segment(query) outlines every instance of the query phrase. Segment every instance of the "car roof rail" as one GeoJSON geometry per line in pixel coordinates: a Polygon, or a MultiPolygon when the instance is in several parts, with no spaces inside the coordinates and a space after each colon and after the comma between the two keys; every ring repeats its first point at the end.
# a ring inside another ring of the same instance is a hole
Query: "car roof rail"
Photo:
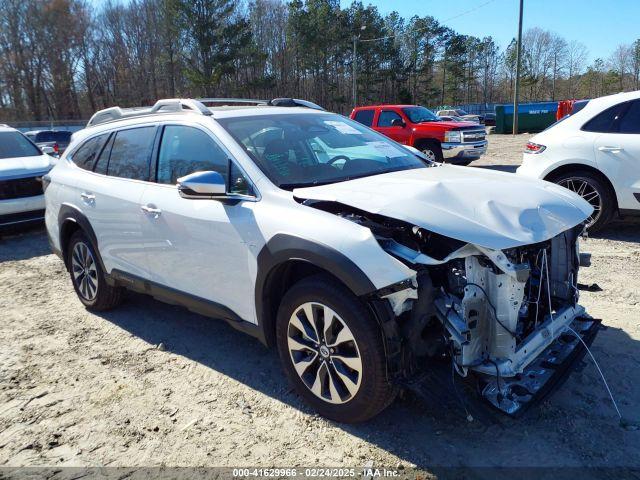
{"type": "Polygon", "coordinates": [[[284,97],[282,98],[277,98],[270,100],[235,98],[200,98],[196,100],[205,103],[213,103],[222,105],[245,104],[249,104],[261,106],[297,107],[304,107],[319,110],[325,110],[320,106],[307,100],[284,97]]]}
{"type": "Polygon", "coordinates": [[[189,99],[163,99],[158,101],[151,107],[122,108],[117,106],[101,110],[95,113],[90,119],[86,126],[89,127],[118,120],[162,113],[190,112],[208,116],[212,115],[211,111],[203,104],[197,100],[189,99]]]}

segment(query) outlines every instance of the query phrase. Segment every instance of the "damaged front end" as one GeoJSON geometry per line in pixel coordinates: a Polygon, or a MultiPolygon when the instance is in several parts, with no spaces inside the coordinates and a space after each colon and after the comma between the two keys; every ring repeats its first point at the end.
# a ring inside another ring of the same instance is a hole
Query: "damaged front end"
{"type": "Polygon", "coordinates": [[[305,200],[304,204],[330,212],[369,228],[383,249],[415,271],[415,276],[392,289],[384,289],[377,294],[390,302],[402,342],[405,376],[412,376],[429,364],[430,359],[449,357],[458,376],[472,382],[482,397],[494,407],[511,416],[520,413],[530,404],[540,399],[565,377],[596,335],[599,323],[587,315],[583,307],[578,304],[578,269],[587,257],[578,253],[578,238],[584,227],[580,224],[539,243],[500,250],[462,242],[402,221],[367,212],[336,202],[305,200]]]}

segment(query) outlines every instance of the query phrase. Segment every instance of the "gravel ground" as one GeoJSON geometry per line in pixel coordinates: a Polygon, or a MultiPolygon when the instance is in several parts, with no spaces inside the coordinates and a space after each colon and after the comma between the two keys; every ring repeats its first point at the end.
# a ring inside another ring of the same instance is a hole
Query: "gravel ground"
{"type": "MultiPolygon", "coordinates": [[[[373,421],[355,426],[336,424],[314,415],[288,387],[275,352],[224,324],[132,293],[125,305],[115,311],[98,315],[86,311],[77,299],[60,259],[51,254],[42,228],[0,239],[0,465],[9,466],[363,466],[417,467],[428,472],[438,467],[513,466],[567,466],[640,467],[640,433],[635,425],[640,417],[640,332],[637,321],[640,308],[640,223],[617,223],[598,238],[588,239],[582,250],[593,252],[592,267],[582,270],[582,283],[597,282],[604,290],[598,293],[583,293],[582,303],[608,327],[597,336],[592,350],[602,367],[622,411],[633,425],[621,426],[593,364],[573,374],[552,397],[517,421],[501,417],[491,422],[467,422],[459,408],[447,408],[406,394],[373,421]]],[[[491,136],[488,155],[471,165],[513,170],[528,136],[491,136]]]]}

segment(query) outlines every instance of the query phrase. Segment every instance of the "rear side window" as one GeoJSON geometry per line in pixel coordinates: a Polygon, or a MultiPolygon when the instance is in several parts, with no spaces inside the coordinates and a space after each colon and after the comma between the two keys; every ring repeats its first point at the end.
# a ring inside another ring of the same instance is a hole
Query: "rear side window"
{"type": "Polygon", "coordinates": [[[170,125],[165,127],[162,138],[159,155],[157,171],[157,182],[165,184],[176,184],[178,178],[197,171],[218,171],[226,180],[229,158],[225,152],[211,137],[201,130],[191,127],[170,125]]]}
{"type": "Polygon", "coordinates": [[[150,158],[156,131],[156,126],[150,126],[117,131],[112,147],[107,171],[107,175],[123,178],[148,181],[149,177],[150,158]]]}
{"type": "Polygon", "coordinates": [[[108,140],[106,144],[100,153],[94,167],[94,172],[99,174],[106,175],[108,167],[110,153],[115,138],[115,134],[112,134],[108,140]]]}
{"type": "Polygon", "coordinates": [[[92,138],[88,140],[79,147],[72,156],[72,161],[80,168],[87,170],[93,170],[93,169],[97,156],[100,152],[102,147],[108,136],[108,134],[104,134],[92,138]]]}
{"type": "Polygon", "coordinates": [[[619,119],[622,112],[625,107],[625,104],[618,104],[597,115],[586,123],[582,128],[583,131],[606,133],[614,131],[616,121],[619,119]]]}
{"type": "Polygon", "coordinates": [[[42,155],[39,149],[21,133],[17,131],[9,131],[7,132],[0,132],[0,159],[20,157],[38,156],[42,155]]]}
{"type": "Polygon", "coordinates": [[[372,127],[373,121],[375,110],[358,110],[354,116],[354,120],[366,126],[372,127]]]}
{"type": "Polygon", "coordinates": [[[391,127],[393,120],[398,119],[402,120],[402,117],[397,113],[393,111],[382,111],[379,116],[378,121],[378,127],[391,127]]]}
{"type": "Polygon", "coordinates": [[[619,133],[630,134],[636,134],[640,133],[640,101],[636,100],[636,101],[631,102],[626,112],[622,118],[619,123],[619,133]]]}

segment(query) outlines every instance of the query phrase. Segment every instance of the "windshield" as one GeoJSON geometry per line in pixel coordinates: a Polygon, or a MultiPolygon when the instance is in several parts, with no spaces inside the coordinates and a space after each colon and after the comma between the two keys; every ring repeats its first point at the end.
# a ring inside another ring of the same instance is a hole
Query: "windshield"
{"type": "Polygon", "coordinates": [[[412,123],[418,123],[436,121],[440,120],[435,114],[428,109],[420,106],[414,107],[406,107],[402,109],[402,110],[412,123]]]}
{"type": "Polygon", "coordinates": [[[426,163],[396,143],[350,119],[334,114],[300,113],[217,119],[219,123],[234,137],[272,182],[281,188],[288,189],[337,182],[394,171],[427,167],[426,163]]]}
{"type": "Polygon", "coordinates": [[[35,156],[43,155],[38,148],[22,134],[16,131],[10,131],[8,132],[0,132],[0,159],[35,156]]]}
{"type": "Polygon", "coordinates": [[[458,116],[462,116],[467,115],[469,114],[465,111],[461,109],[456,109],[455,111],[458,116]]]}

